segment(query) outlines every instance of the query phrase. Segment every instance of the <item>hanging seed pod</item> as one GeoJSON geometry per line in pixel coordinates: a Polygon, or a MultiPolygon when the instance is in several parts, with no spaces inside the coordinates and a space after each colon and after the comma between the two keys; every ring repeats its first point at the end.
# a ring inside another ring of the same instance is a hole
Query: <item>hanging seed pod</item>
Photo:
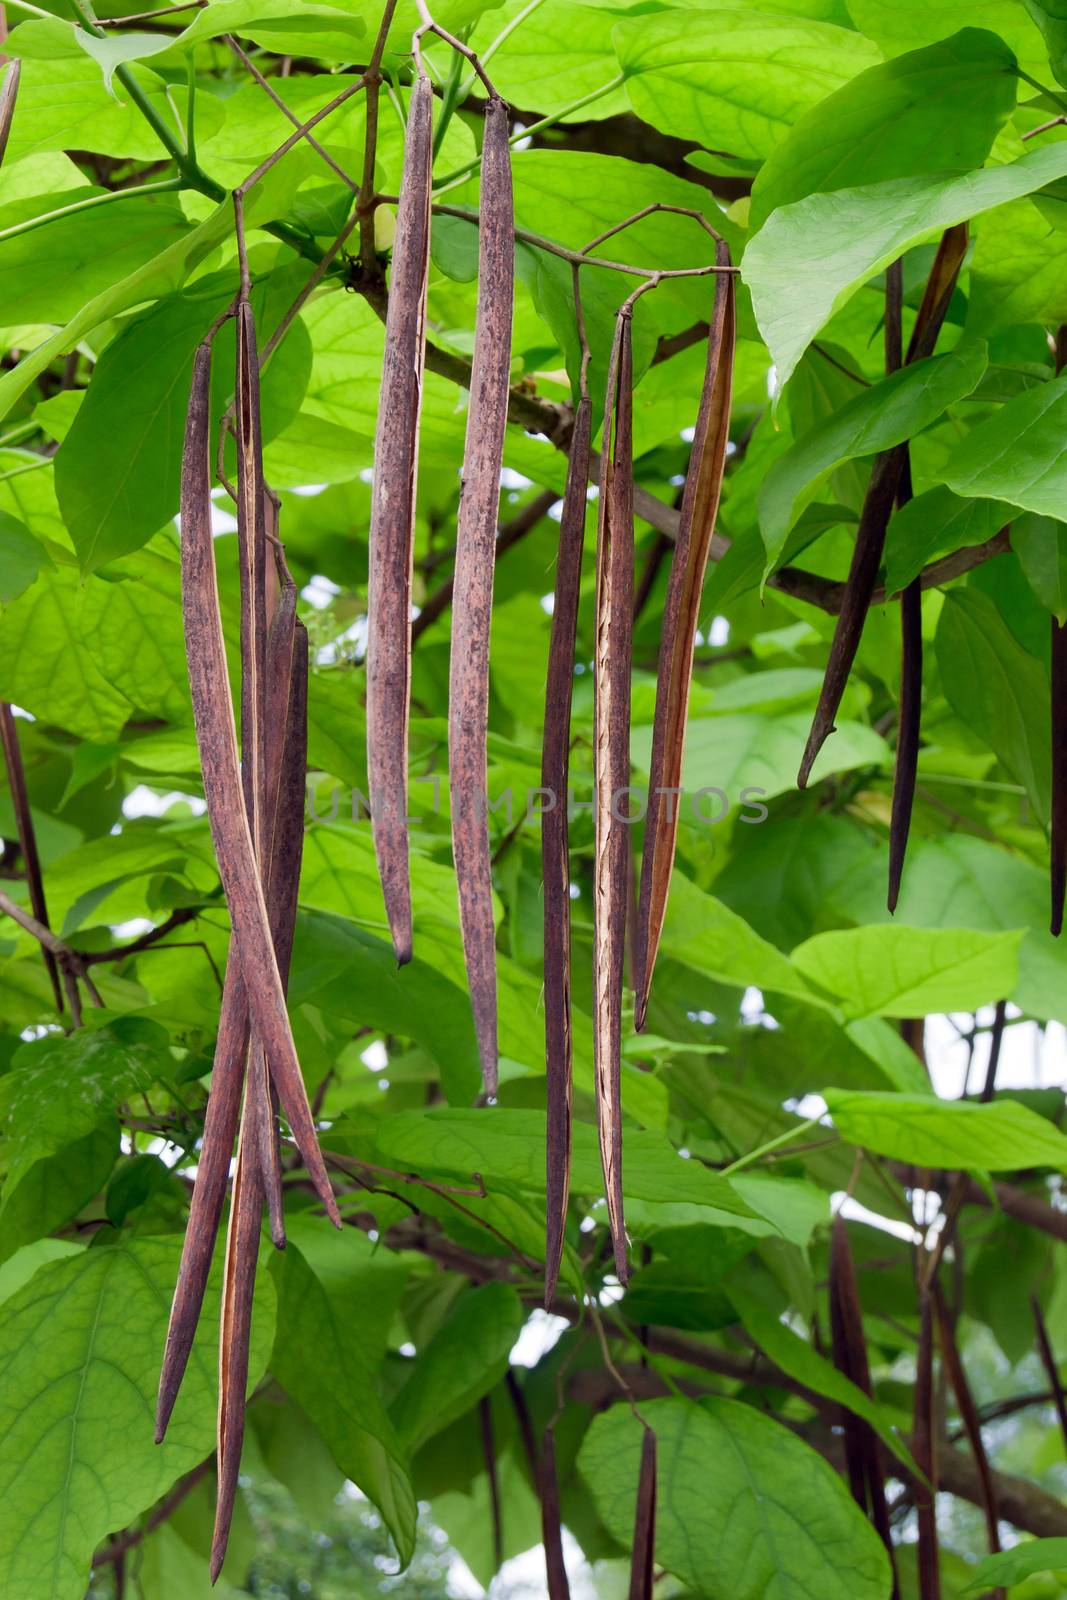
{"type": "MultiPolygon", "coordinates": [[[[845,1218],[837,1213],[832,1222],[829,1283],[829,1298],[832,1358],[837,1369],[870,1398],[872,1390],[861,1304],[845,1218]]],[[[891,1566],[893,1600],[898,1600],[899,1590],[886,1499],[884,1477],[876,1437],[869,1425],[848,1408],[841,1407],[841,1420],[850,1490],[855,1501],[870,1518],[886,1548],[891,1566]]]]}
{"type": "Polygon", "coordinates": [[[917,577],[903,592],[900,599],[901,625],[901,688],[889,843],[888,910],[894,913],[898,902],[913,807],[920,740],[923,661],[921,582],[917,577]]]}
{"type": "Polygon", "coordinates": [[[570,1600],[570,1587],[563,1554],[561,1512],[554,1435],[553,1428],[548,1427],[543,1437],[539,1478],[542,1536],[545,1557],[548,1600],[570,1600]]]}
{"type": "MultiPolygon", "coordinates": [[[[156,1442],[163,1439],[185,1369],[199,1317],[225,1197],[244,1084],[249,1042],[248,1002],[236,945],[227,966],[213,1070],[197,1173],[168,1330],[157,1404],[156,1442]]],[[[266,741],[267,809],[270,823],[266,901],[271,934],[283,989],[287,978],[295,919],[302,845],[306,752],[308,656],[306,632],[295,617],[295,587],[286,573],[268,639],[268,737],[266,741]]],[[[210,482],[203,452],[206,448],[210,349],[204,345],[197,356],[183,470],[183,535],[192,538],[198,515],[198,499],[210,482]]],[[[266,1165],[273,1184],[277,1162],[272,1104],[269,1125],[272,1154],[266,1165]]],[[[279,1219],[271,1225],[276,1244],[284,1242],[279,1219]]]]}
{"type": "Polygon", "coordinates": [[[478,301],[462,487],[457,529],[449,689],[449,766],[453,848],[465,958],[485,1093],[496,1094],[498,1059],[495,943],[491,866],[486,808],[490,629],[500,480],[507,415],[513,306],[514,228],[507,108],[495,95],[486,106],[481,175],[478,301]]]}
{"type": "MultiPolygon", "coordinates": [[[[0,738],[19,844],[33,915],[45,928],[49,926],[47,907],[42,874],[15,718],[11,706],[5,702],[0,702],[0,738]]],[[[55,955],[42,946],[42,955],[51,985],[57,1012],[63,1012],[63,997],[55,955]]]]}
{"type": "Polygon", "coordinates": [[[408,854],[408,798],[407,755],[411,662],[411,594],[420,413],[424,364],[429,256],[433,97],[431,80],[421,73],[412,89],[393,251],[375,448],[370,527],[366,675],[367,756],[371,817],[378,867],[396,958],[401,965],[411,959],[412,923],[408,854]]]}
{"type": "MultiPolygon", "coordinates": [[[[830,732],[858,649],[882,557],[886,534],[908,446],[898,445],[876,457],[858,526],[852,559],[818,703],[798,775],[798,788],[806,787],[816,758],[830,732]]],[[[965,224],[946,229],[932,267],[906,356],[907,364],[932,354],[966,253],[968,231],[965,224]]]]}
{"type": "Polygon", "coordinates": [[[247,1005],[236,955],[228,962],[212,1076],[197,1170],[170,1317],[158,1391],[155,1442],[163,1441],[187,1364],[201,1310],[225,1198],[242,1097],[249,1038],[247,1005]]]}
{"type": "Polygon", "coordinates": [[[630,688],[632,640],[634,533],[633,508],[631,303],[626,301],[618,314],[608,378],[601,449],[601,479],[598,505],[594,706],[594,1059],[599,1143],[616,1270],[621,1283],[628,1278],[621,1170],[621,1017],[629,855],[625,806],[629,783],[630,688]]]}
{"type": "Polygon", "coordinates": [[[903,361],[903,261],[901,257],[886,268],[884,345],[886,374],[891,374],[899,369],[903,361]]]}
{"type": "MultiPolygon", "coordinates": [[[[1067,880],[1067,630],[1054,615],[1051,620],[1050,685],[1051,721],[1050,888],[1050,932],[1057,938],[1062,931],[1067,880]]],[[[1055,364],[1057,375],[1067,364],[1067,324],[1057,327],[1055,339],[1055,364]]]]}
{"type": "MultiPolygon", "coordinates": [[[[284,597],[278,594],[276,562],[268,553],[267,522],[276,545],[276,511],[263,477],[260,366],[253,312],[244,288],[236,310],[235,426],[237,463],[237,509],[241,607],[241,747],[243,791],[261,880],[266,893],[279,778],[284,751],[295,620],[295,588],[290,577],[284,597]]],[[[258,1037],[252,1033],[245,1080],[246,1115],[251,1118],[250,1153],[254,1153],[275,1245],[283,1248],[285,1241],[281,1177],[274,1099],[266,1054],[258,1037]]],[[[243,255],[243,217],[238,209],[239,247],[243,255]]]]}
{"type": "MultiPolygon", "coordinates": [[[[728,442],[735,335],[735,303],[733,274],[717,273],[703,389],[680,514],[679,526],[663,617],[639,901],[633,959],[633,984],[636,991],[635,1028],[644,1027],[650,985],[665,914],[675,852],[688,701],[701,595],[716,520],[728,442]]],[[[727,245],[718,242],[715,259],[720,266],[730,266],[727,245]]]]}
{"type": "Polygon", "coordinates": [[[242,783],[251,834],[258,861],[262,864],[263,802],[266,790],[266,644],[267,640],[265,494],[262,476],[262,451],[258,356],[253,312],[246,298],[236,307],[237,351],[234,422],[236,435],[238,548],[240,565],[241,725],[240,734],[242,783]]]}
{"type": "Polygon", "coordinates": [[[655,1431],[646,1426],[643,1437],[631,1558],[631,1569],[628,1600],[653,1600],[653,1566],[656,1516],[657,1482],[657,1443],[655,1431]]]}
{"type": "Polygon", "coordinates": [[[590,458],[591,402],[585,394],[577,404],[561,518],[551,636],[548,660],[541,785],[547,801],[541,820],[544,909],[544,993],[546,1044],[546,1224],[545,1305],[550,1306],[555,1294],[563,1249],[570,1180],[572,1064],[570,988],[570,895],[569,832],[567,806],[572,687],[590,458]]]}
{"type": "Polygon", "coordinates": [[[920,1326],[916,1365],[912,1443],[913,1456],[928,1483],[917,1482],[915,1486],[915,1505],[918,1533],[918,1560],[919,1592],[923,1600],[940,1600],[940,1574],[936,1504],[937,1483],[934,1376],[933,1372],[934,1326],[932,1299],[928,1291],[920,1290],[920,1326]]]}
{"type": "Polygon", "coordinates": [[[1063,926],[1065,894],[1067,887],[1067,627],[1063,626],[1053,616],[1051,623],[1050,690],[1052,724],[1051,742],[1050,891],[1051,900],[1050,932],[1059,937],[1063,926]]]}
{"type": "MultiPolygon", "coordinates": [[[[891,913],[896,910],[907,844],[914,798],[921,720],[922,663],[921,586],[917,578],[901,595],[901,684],[889,847],[888,908],[891,913]]],[[[903,363],[903,262],[899,259],[887,268],[885,310],[885,366],[887,375],[897,371],[903,363]]],[[[912,499],[910,452],[906,450],[896,497],[898,510],[912,499]]]]}
{"type": "Polygon", "coordinates": [[[1035,1329],[1038,1352],[1051,1390],[1065,1445],[1067,1448],[1067,1399],[1038,1298],[1036,1294],[1031,1296],[1031,1306],[1035,1329]]]}
{"type": "Polygon", "coordinates": [[[15,109],[21,73],[21,59],[9,61],[0,93],[0,164],[2,164],[6,151],[15,109]]]}
{"type": "Polygon", "coordinates": [[[224,1560],[235,1501],[244,1430],[252,1308],[264,1197],[255,1149],[257,1108],[255,1099],[246,1090],[246,1112],[239,1143],[224,1266],[220,1335],[219,1396],[217,1439],[218,1488],[210,1561],[211,1582],[217,1581],[224,1560]]]}
{"type": "Polygon", "coordinates": [[[271,1071],[297,1144],[320,1197],[337,1226],[340,1219],[322,1158],[292,1037],[258,867],[244,807],[222,633],[210,522],[210,475],[208,441],[210,345],[197,351],[182,478],[182,554],[183,606],[191,693],[209,818],[219,870],[230,913],[254,1027],[267,1053],[271,1071]]]}
{"type": "MultiPolygon", "coordinates": [[[[995,1484],[982,1436],[980,1417],[968,1382],[956,1339],[955,1329],[940,1287],[935,1280],[932,1289],[942,1361],[953,1389],[957,1407],[974,1459],[978,1475],[981,1501],[986,1524],[988,1550],[992,1555],[1001,1550],[995,1484]]],[[[995,1600],[1003,1600],[1003,1590],[995,1590],[995,1600]]]]}
{"type": "Polygon", "coordinates": [[[487,1394],[478,1401],[478,1415],[484,1462],[487,1474],[491,1512],[494,1570],[498,1572],[503,1562],[503,1526],[498,1464],[493,1425],[491,1399],[487,1394]]]}

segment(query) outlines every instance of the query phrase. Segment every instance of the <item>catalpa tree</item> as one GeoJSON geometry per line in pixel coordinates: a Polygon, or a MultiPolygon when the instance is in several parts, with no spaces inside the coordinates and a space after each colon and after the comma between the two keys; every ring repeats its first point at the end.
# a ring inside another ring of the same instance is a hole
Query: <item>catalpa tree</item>
{"type": "Polygon", "coordinates": [[[168,1600],[206,1594],[490,1593],[760,1600],[899,1600],[1063,1594],[1067,1425],[1062,1030],[1067,1018],[1067,554],[1067,12],[1051,0],[671,0],[569,5],[563,0],[203,0],[143,12],[9,0],[0,104],[0,264],[6,356],[0,382],[0,913],[0,1589],[7,1600],[168,1600]]]}

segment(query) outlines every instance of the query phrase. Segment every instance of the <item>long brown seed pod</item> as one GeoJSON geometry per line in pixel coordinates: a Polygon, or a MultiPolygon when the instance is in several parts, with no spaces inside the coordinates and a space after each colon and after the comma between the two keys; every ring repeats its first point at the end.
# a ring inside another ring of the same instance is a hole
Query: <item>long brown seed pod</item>
{"type": "Polygon", "coordinates": [[[646,1425],[643,1437],[636,1506],[631,1558],[631,1568],[628,1600],[653,1600],[653,1568],[657,1490],[657,1441],[655,1432],[646,1425]]]}
{"type": "Polygon", "coordinates": [[[1052,729],[1051,738],[1050,893],[1051,899],[1050,932],[1058,937],[1063,927],[1065,892],[1067,885],[1067,628],[1051,617],[1050,689],[1052,729]]]}
{"type": "MultiPolygon", "coordinates": [[[[212,1080],[197,1171],[170,1320],[157,1403],[157,1441],[161,1440],[172,1412],[198,1322],[226,1192],[230,1161],[237,1128],[249,1040],[248,1006],[236,951],[227,968],[212,1080]]],[[[283,986],[288,978],[303,839],[308,656],[306,631],[292,613],[296,587],[285,584],[272,627],[272,636],[288,630],[285,613],[292,615],[293,635],[289,653],[289,679],[282,704],[274,674],[280,675],[286,650],[272,641],[267,650],[271,668],[269,695],[268,775],[274,820],[270,851],[267,901],[272,934],[283,986]],[[284,752],[280,771],[273,778],[273,751],[280,741],[273,737],[277,728],[284,730],[284,752]]],[[[272,1221],[275,1243],[282,1243],[272,1221]]]]}
{"type": "Polygon", "coordinates": [[[1036,1294],[1031,1296],[1031,1306],[1037,1342],[1038,1352],[1050,1386],[1064,1440],[1065,1447],[1067,1447],[1067,1398],[1056,1361],[1039,1301],[1036,1294]]]}
{"type": "Polygon", "coordinates": [[[898,901],[913,809],[920,741],[923,662],[921,584],[917,578],[905,588],[900,599],[901,639],[901,687],[889,843],[889,863],[887,905],[890,912],[895,912],[898,901]]]}
{"type": "Polygon", "coordinates": [[[246,1092],[246,1112],[239,1144],[226,1246],[219,1348],[219,1394],[217,1441],[218,1487],[210,1563],[211,1582],[217,1581],[224,1560],[236,1495],[244,1429],[252,1307],[264,1197],[258,1169],[255,1120],[259,1112],[255,1098],[246,1092]]]}
{"type": "Polygon", "coordinates": [[[245,298],[237,306],[237,359],[235,393],[235,423],[237,454],[237,510],[241,606],[241,776],[251,833],[258,860],[263,861],[262,836],[264,799],[266,791],[266,652],[267,630],[265,494],[262,476],[262,451],[258,356],[252,307],[245,298]]]}
{"type": "Polygon", "coordinates": [[[367,762],[373,835],[385,905],[398,964],[411,960],[412,922],[408,853],[408,736],[412,638],[411,593],[420,414],[424,363],[429,256],[433,97],[430,78],[420,73],[412,89],[394,242],[375,448],[370,527],[366,675],[367,762]]]}
{"type": "MultiPolygon", "coordinates": [[[[240,581],[241,712],[240,717],[241,776],[249,827],[261,879],[265,883],[267,852],[264,835],[267,824],[267,602],[266,497],[262,471],[262,443],[258,353],[254,317],[248,297],[248,275],[244,241],[242,201],[235,196],[235,215],[243,283],[236,311],[235,430],[237,463],[237,510],[240,581]]],[[[253,1030],[249,1043],[245,1077],[245,1121],[241,1141],[248,1162],[257,1163],[261,1200],[268,1196],[274,1242],[284,1244],[280,1168],[273,1133],[273,1114],[267,1059],[260,1041],[253,1030]]],[[[244,1188],[251,1193],[250,1174],[244,1188]]]]}
{"type": "Polygon", "coordinates": [[[561,519],[547,676],[541,783],[546,800],[541,819],[542,868],[544,904],[544,993],[546,1048],[546,1218],[545,1305],[549,1307],[555,1295],[563,1249],[570,1180],[572,1057],[570,990],[570,898],[569,829],[567,806],[572,688],[590,459],[591,403],[588,395],[581,395],[576,410],[561,519]]]}
{"type": "MultiPolygon", "coordinates": [[[[900,703],[889,841],[888,910],[893,914],[897,904],[913,808],[921,723],[922,666],[921,586],[917,579],[903,591],[900,602],[901,634],[901,674],[900,703]]],[[[885,366],[887,374],[897,371],[903,363],[903,262],[899,259],[887,268],[885,303],[885,366]]],[[[906,448],[896,496],[898,509],[912,499],[910,449],[906,448]]]]}
{"type": "MultiPolygon", "coordinates": [[[[42,874],[15,717],[10,704],[0,701],[0,737],[20,848],[33,915],[45,928],[49,927],[47,907],[42,874]]],[[[52,988],[56,1011],[63,1012],[63,997],[55,955],[42,946],[42,955],[52,988]]]]}
{"type": "MultiPolygon", "coordinates": [[[[173,1302],[157,1400],[157,1443],[164,1436],[186,1366],[202,1304],[225,1196],[244,1083],[249,1042],[248,1002],[236,947],[227,966],[213,1070],[197,1172],[173,1302]]],[[[295,586],[286,572],[270,629],[267,650],[267,815],[269,819],[267,903],[271,932],[283,986],[286,982],[291,953],[303,839],[303,817],[306,764],[308,651],[306,632],[295,616],[295,586]]],[[[260,1152],[273,1183],[277,1166],[272,1115],[269,1122],[270,1150],[260,1152]]],[[[271,1225],[276,1244],[284,1242],[280,1216],[271,1225]]],[[[210,372],[206,361],[197,376],[202,383],[210,372]]]]}
{"type": "Polygon", "coordinates": [[[207,1105],[200,1153],[171,1311],[157,1397],[155,1442],[163,1441],[186,1367],[199,1318],[225,1198],[243,1088],[249,1036],[247,1005],[236,950],[227,966],[210,1093],[207,1105]]]}
{"type": "Polygon", "coordinates": [[[570,1590],[562,1546],[562,1526],[554,1432],[551,1426],[545,1430],[542,1443],[539,1479],[542,1537],[545,1559],[548,1600],[570,1600],[570,1590]]]}
{"type": "MultiPolygon", "coordinates": [[[[978,1475],[981,1501],[986,1524],[988,1549],[992,1555],[1001,1549],[1000,1543],[995,1485],[982,1434],[980,1417],[966,1375],[959,1349],[952,1320],[939,1285],[935,1279],[931,1289],[937,1321],[941,1357],[954,1393],[957,1407],[974,1459],[978,1475]]],[[[1003,1600],[1003,1590],[997,1590],[997,1600],[1003,1600]]]]}
{"type": "MultiPolygon", "coordinates": [[[[837,1369],[870,1397],[872,1389],[862,1309],[845,1218],[838,1213],[833,1220],[831,1234],[829,1296],[832,1358],[837,1369]]],[[[899,1592],[890,1528],[881,1459],[873,1429],[853,1412],[843,1407],[840,1412],[851,1495],[874,1525],[888,1552],[891,1567],[893,1600],[898,1600],[899,1592]]]]}
{"type": "MultiPolygon", "coordinates": [[[[701,595],[717,514],[728,442],[735,336],[734,276],[724,272],[716,275],[705,375],[663,616],[639,902],[633,958],[633,980],[636,993],[635,1028],[644,1027],[650,985],[664,919],[676,845],[687,710],[701,595]]],[[[715,246],[718,265],[729,266],[729,250],[721,241],[715,246]]]]}
{"type": "MultiPolygon", "coordinates": [[[[296,919],[303,845],[307,762],[307,717],[309,658],[307,630],[295,617],[296,588],[286,570],[286,582],[275,623],[279,623],[283,610],[288,614],[280,623],[281,640],[276,643],[274,626],[268,646],[268,662],[277,651],[277,680],[269,683],[268,704],[272,737],[267,741],[268,775],[273,757],[275,724],[285,729],[281,765],[276,786],[269,789],[272,828],[268,858],[267,907],[283,991],[287,990],[296,919]]],[[[264,1151],[263,1170],[273,1241],[279,1248],[285,1245],[280,1158],[277,1124],[278,1094],[268,1071],[270,1113],[265,1127],[270,1147],[264,1151]]]]}
{"type": "Polygon", "coordinates": [[[21,73],[21,59],[9,61],[0,93],[0,164],[2,164],[6,151],[15,109],[21,73]]]}
{"type": "MultiPolygon", "coordinates": [[[[816,711],[798,774],[798,787],[806,788],[816,757],[833,729],[834,720],[857,653],[883,553],[885,538],[908,446],[900,444],[880,454],[874,462],[856,536],[852,559],[816,711]]],[[[930,273],[906,356],[907,364],[931,355],[946,314],[967,247],[967,227],[961,224],[945,230],[930,273]]]]}
{"type": "MultiPolygon", "coordinates": [[[[1067,629],[1052,615],[1050,671],[1051,738],[1050,872],[1050,932],[1058,937],[1062,931],[1067,880],[1067,629]]],[[[1058,374],[1067,364],[1067,324],[1057,327],[1055,339],[1055,366],[1058,374]]]]}
{"type": "Polygon", "coordinates": [[[936,1503],[937,1480],[935,1398],[933,1367],[934,1341],[934,1316],[931,1294],[921,1289],[919,1341],[917,1353],[912,1438],[913,1457],[928,1482],[917,1481],[915,1485],[915,1505],[918,1533],[918,1561],[919,1593],[922,1600],[940,1600],[940,1575],[936,1503]]]}
{"type": "Polygon", "coordinates": [[[622,1183],[621,1114],[621,1017],[629,855],[626,804],[630,775],[629,758],[634,546],[632,444],[632,305],[628,300],[619,310],[609,369],[601,451],[601,479],[598,505],[594,703],[595,842],[594,847],[594,1060],[599,1143],[616,1270],[621,1283],[628,1278],[622,1183]]]}
{"type": "Polygon", "coordinates": [[[487,1395],[480,1398],[478,1405],[479,1428],[488,1481],[492,1526],[494,1569],[498,1573],[503,1562],[503,1517],[497,1457],[493,1425],[491,1397],[487,1395]]]}
{"type": "Polygon", "coordinates": [[[340,1227],[339,1214],[319,1147],[293,1040],[243,797],[221,625],[210,523],[209,406],[211,345],[204,345],[197,351],[182,473],[182,556],[183,604],[191,694],[209,818],[221,878],[231,916],[254,1027],[267,1051],[271,1072],[303,1160],[331,1219],[340,1227]]]}
{"type": "Polygon", "coordinates": [[[496,1095],[498,1067],[496,977],[491,865],[486,807],[490,628],[500,479],[507,414],[513,308],[514,249],[512,188],[507,107],[495,95],[486,106],[481,177],[478,302],[461,497],[457,530],[449,688],[449,765],[453,852],[457,876],[462,937],[485,1093],[496,1095]]]}
{"type": "MultiPolygon", "coordinates": [[[[284,751],[295,620],[295,588],[290,577],[284,597],[278,594],[274,560],[268,558],[268,518],[276,541],[276,511],[263,478],[260,365],[253,312],[248,300],[242,210],[236,201],[243,288],[236,312],[235,430],[237,459],[237,508],[241,606],[241,741],[242,779],[250,829],[264,890],[268,881],[278,784],[284,751]]],[[[280,1161],[276,1133],[275,1108],[267,1058],[259,1037],[252,1033],[245,1080],[246,1113],[251,1123],[250,1151],[258,1159],[260,1184],[269,1210],[272,1238],[279,1248],[285,1243],[280,1161]]]]}

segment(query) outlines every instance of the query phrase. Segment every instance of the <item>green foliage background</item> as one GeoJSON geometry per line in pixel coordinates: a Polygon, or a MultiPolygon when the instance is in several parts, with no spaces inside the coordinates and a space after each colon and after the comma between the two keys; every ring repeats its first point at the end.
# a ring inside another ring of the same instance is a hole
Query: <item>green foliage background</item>
{"type": "MultiPolygon", "coordinates": [[[[660,1436],[659,1593],[711,1600],[887,1600],[889,1563],[840,1474],[839,1405],[865,1414],[886,1448],[903,1595],[917,1597],[909,1445],[917,1324],[913,1256],[932,1193],[973,1175],[945,1276],[995,1468],[1018,1478],[1001,1516],[1016,1549],[1002,1580],[1029,1600],[1064,1593],[1067,1476],[1032,1335],[1031,1294],[1067,1354],[1061,1182],[1067,1159],[1060,1088],[1010,1090],[977,1105],[994,1001],[1016,1022],[1067,1023],[1067,950],[1047,933],[1050,616],[1067,617],[1067,376],[1057,377],[1051,338],[1067,311],[1067,17],[1054,0],[635,0],[635,4],[445,0],[434,15],[478,49],[513,110],[518,284],[502,524],[565,479],[566,457],[547,439],[566,418],[577,357],[568,268],[537,237],[573,248],[654,202],[704,211],[741,265],[732,437],[719,528],[730,546],[708,573],[686,751],[687,802],[647,1034],[625,1042],[625,1187],[636,1272],[624,1296],[610,1277],[593,1123],[590,982],[592,548],[586,549],[574,698],[575,1155],[558,1340],[529,1368],[510,1357],[541,1290],[545,1122],[539,833],[526,799],[537,787],[557,524],[549,514],[499,559],[493,636],[490,761],[502,1052],[499,1105],[481,1109],[450,856],[445,761],[448,607],[418,637],[413,682],[415,961],[395,971],[365,817],[362,682],[369,498],[392,206],[377,210],[375,260],[337,259],[264,372],[265,459],[312,643],[309,814],[290,1000],[293,1027],[351,1226],[334,1235],[292,1166],[286,1254],[262,1248],[245,1487],[222,1594],[376,1594],[386,1551],[416,1562],[391,1592],[443,1593],[441,1531],[484,1585],[497,1569],[483,1424],[491,1419],[505,1559],[538,1544],[541,1529],[523,1419],[536,1440],[556,1413],[564,1520],[608,1597],[623,1585],[641,1439],[582,1304],[599,1301],[612,1356],[660,1436]],[[806,793],[794,786],[873,455],[908,439],[917,498],[890,523],[883,578],[889,596],[938,561],[923,600],[924,735],[909,863],[895,921],[883,909],[900,659],[896,605],[873,609],[839,720],[806,793]],[[881,356],[885,268],[903,257],[907,335],[941,230],[967,220],[972,244],[936,355],[886,379],[881,356]],[[826,1359],[830,1204],[848,1187],[876,1398],[860,1396],[826,1359]],[[953,1012],[975,1058],[966,1082],[934,1084],[900,1024],[953,1012]],[[370,1527],[340,1494],[346,1477],[373,1503],[370,1527]]],[[[237,284],[229,191],[290,134],[293,125],[223,41],[236,33],[297,122],[356,79],[380,20],[368,0],[227,0],[97,36],[65,12],[9,0],[7,51],[22,73],[0,189],[0,698],[15,704],[53,930],[93,962],[100,1000],[74,1032],[56,1010],[37,943],[8,919],[0,927],[0,1591],[7,1600],[76,1600],[91,1592],[187,1600],[207,1591],[218,1284],[166,1445],[152,1444],[151,1410],[209,1079],[229,933],[203,807],[181,632],[177,513],[180,444],[193,350],[237,284]],[[167,922],[166,937],[123,958],[120,946],[167,922]]],[[[450,571],[475,309],[480,96],[437,41],[439,200],[469,215],[434,215],[415,594],[424,606],[450,571]]],[[[670,529],[699,400],[709,280],[667,280],[635,317],[635,468],[651,521],[639,521],[633,756],[636,785],[646,780],[670,529]]],[[[351,191],[301,142],[249,195],[256,321],[266,340],[351,212],[351,191]]],[[[946,1596],[993,1588],[956,1402],[942,1380],[942,1580],[946,1596]]],[[[374,185],[396,196],[416,10],[401,0],[388,43],[374,185]]],[[[704,264],[709,240],[690,220],[659,212],[611,241],[617,261],[662,269],[704,264]]],[[[602,393],[614,311],[633,279],[591,267],[582,279],[595,393],[602,393]]],[[[359,174],[367,120],[356,96],[316,130],[333,161],[359,174]]],[[[235,542],[222,500],[217,544],[228,647],[238,641],[235,542]]],[[[11,795],[0,791],[3,888],[26,900],[11,795]]],[[[233,348],[218,343],[215,409],[227,405],[233,348]]]]}

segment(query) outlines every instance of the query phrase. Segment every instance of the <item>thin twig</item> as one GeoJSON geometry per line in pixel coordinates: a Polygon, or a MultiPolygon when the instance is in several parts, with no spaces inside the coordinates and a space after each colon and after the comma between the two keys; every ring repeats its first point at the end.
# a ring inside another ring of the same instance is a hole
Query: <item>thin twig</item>
{"type": "MultiPolygon", "coordinates": [[[[47,906],[33,820],[28,795],[15,718],[10,704],[0,701],[0,735],[12,804],[33,914],[43,927],[48,927],[47,906]]],[[[62,1012],[63,1004],[55,953],[42,946],[45,964],[51,984],[57,1011],[62,1012]]]]}
{"type": "Polygon", "coordinates": [[[354,194],[360,194],[360,187],[356,182],[309,132],[305,130],[299,117],[277,92],[237,41],[230,33],[222,36],[223,40],[239,58],[256,83],[264,90],[276,106],[293,126],[300,130],[307,143],[354,194]]]}

